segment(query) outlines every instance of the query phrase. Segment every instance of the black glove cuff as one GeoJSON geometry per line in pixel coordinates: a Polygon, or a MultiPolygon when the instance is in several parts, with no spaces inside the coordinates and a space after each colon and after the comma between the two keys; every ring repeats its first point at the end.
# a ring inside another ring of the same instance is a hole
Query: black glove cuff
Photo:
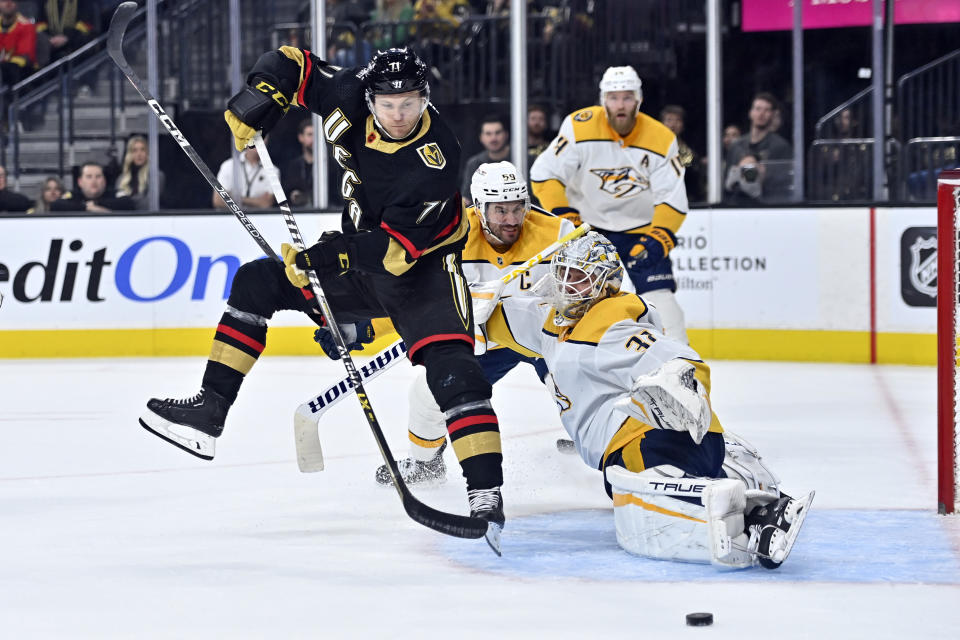
{"type": "MultiPolygon", "coordinates": [[[[261,131],[265,134],[274,127],[286,111],[277,100],[270,96],[279,93],[270,85],[260,81],[258,85],[261,89],[248,86],[232,97],[227,104],[228,109],[243,122],[255,130],[261,131]]],[[[280,99],[286,102],[281,94],[280,99]]]]}

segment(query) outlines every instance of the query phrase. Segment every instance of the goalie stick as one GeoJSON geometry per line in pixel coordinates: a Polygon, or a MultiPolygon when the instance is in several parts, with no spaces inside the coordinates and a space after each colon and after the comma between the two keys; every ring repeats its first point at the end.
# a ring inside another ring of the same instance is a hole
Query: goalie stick
{"type": "MultiPolygon", "coordinates": [[[[406,512],[414,521],[444,534],[465,538],[479,538],[487,536],[489,523],[483,519],[446,513],[425,505],[415,498],[403,482],[345,345],[341,334],[313,272],[309,273],[317,304],[327,319],[349,374],[356,384],[356,392],[381,452],[389,468],[406,512]]],[[[231,197],[183,135],[145,87],[125,58],[122,48],[125,31],[137,11],[137,2],[123,2],[114,13],[108,33],[108,53],[137,91],[153,110],[161,122],[211,186],[220,195],[264,252],[275,260],[280,259],[239,206],[231,197]]],[[[261,137],[257,135],[257,140],[262,147],[261,157],[272,183],[292,237],[301,250],[303,246],[298,229],[278,183],[261,137]]],[[[499,556],[500,550],[488,537],[488,541],[499,556]]]]}
{"type": "MultiPolygon", "coordinates": [[[[301,472],[308,473],[322,471],[324,467],[321,443],[319,437],[319,422],[323,413],[340,400],[352,392],[353,386],[348,377],[338,381],[314,397],[298,406],[294,415],[294,430],[298,465],[301,472]]],[[[499,280],[506,284],[519,277],[530,268],[542,262],[558,250],[566,243],[583,235],[590,230],[590,225],[584,223],[545,248],[499,280]]],[[[363,380],[372,380],[401,360],[400,356],[406,351],[402,341],[397,341],[371,359],[370,363],[361,369],[363,380]]]]}

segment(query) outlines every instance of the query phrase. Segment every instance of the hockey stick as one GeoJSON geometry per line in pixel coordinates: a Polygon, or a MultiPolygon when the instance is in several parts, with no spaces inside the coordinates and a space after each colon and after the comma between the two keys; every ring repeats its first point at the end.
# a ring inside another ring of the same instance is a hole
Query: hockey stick
{"type": "MultiPolygon", "coordinates": [[[[323,414],[333,405],[353,391],[353,385],[348,377],[338,381],[311,399],[299,405],[294,415],[295,440],[298,464],[301,472],[308,473],[324,470],[322,448],[319,437],[319,422],[323,414]]],[[[585,234],[591,227],[587,224],[583,224],[547,247],[499,279],[505,284],[519,277],[527,270],[543,261],[561,248],[564,244],[585,234]]],[[[361,374],[364,380],[371,380],[401,360],[400,355],[406,351],[402,342],[398,341],[376,355],[369,364],[361,368],[361,374]]]]}
{"type": "Polygon", "coordinates": [[[126,59],[122,48],[124,35],[129,24],[138,10],[137,2],[129,1],[119,5],[114,13],[108,30],[107,51],[109,55],[141,96],[153,110],[160,121],[206,180],[222,199],[267,256],[279,261],[278,257],[253,223],[235,201],[159,104],[150,93],[126,59]]]}
{"type": "MultiPolygon", "coordinates": [[[[482,519],[443,512],[424,504],[414,497],[401,476],[389,447],[342,334],[322,289],[315,271],[308,269],[307,274],[315,297],[337,346],[342,361],[381,454],[389,470],[395,487],[409,516],[417,522],[442,533],[460,538],[478,538],[485,537],[493,550],[500,556],[499,539],[499,527],[482,519]]],[[[299,252],[305,249],[302,237],[261,134],[257,132],[254,142],[283,216],[290,232],[292,243],[299,252]]]]}
{"type": "MultiPolygon", "coordinates": [[[[315,298],[321,311],[329,321],[332,332],[337,342],[346,366],[357,384],[357,394],[391,474],[406,511],[411,518],[423,525],[445,534],[465,538],[480,538],[486,536],[489,525],[485,520],[441,512],[418,501],[404,484],[371,408],[337,326],[330,313],[329,306],[318,285],[315,275],[311,272],[315,298]]],[[[225,201],[250,234],[267,255],[279,261],[278,257],[256,228],[230,196],[169,117],[144,87],[142,82],[126,60],[122,50],[123,36],[137,9],[136,2],[125,2],[118,7],[111,21],[108,37],[108,53],[141,96],[151,107],[157,116],[207,181],[225,201]]],[[[277,198],[286,209],[284,217],[295,240],[300,238],[281,188],[277,198]]],[[[276,182],[275,171],[264,146],[261,157],[272,181],[276,182]]]]}

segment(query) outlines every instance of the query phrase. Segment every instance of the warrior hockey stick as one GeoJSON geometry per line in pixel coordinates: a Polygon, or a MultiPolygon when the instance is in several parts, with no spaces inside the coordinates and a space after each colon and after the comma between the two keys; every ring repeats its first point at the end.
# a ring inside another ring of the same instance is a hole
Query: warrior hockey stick
{"type": "MultiPolygon", "coordinates": [[[[118,7],[112,19],[108,35],[108,53],[141,96],[151,107],[157,116],[214,190],[220,195],[264,252],[273,259],[280,260],[253,224],[230,196],[169,117],[146,89],[123,55],[122,47],[124,34],[137,9],[136,2],[125,2],[118,7]]],[[[428,507],[414,498],[400,477],[395,463],[361,385],[357,384],[357,393],[385,460],[391,469],[398,492],[401,496],[406,511],[411,518],[423,525],[449,535],[467,538],[480,538],[486,536],[489,524],[484,520],[446,513],[428,507]]],[[[357,383],[359,378],[343,345],[343,339],[329,311],[329,306],[317,285],[314,291],[321,312],[325,312],[345,360],[357,383]]],[[[292,217],[284,213],[292,234],[295,227],[292,217]]],[[[287,204],[281,188],[277,200],[287,204]]],[[[268,169],[268,175],[275,177],[272,165],[268,169]]],[[[265,165],[270,156],[264,155],[265,165]]]]}
{"type": "Polygon", "coordinates": [[[109,55],[141,96],[148,104],[163,125],[206,180],[222,199],[267,256],[279,261],[278,257],[256,227],[219,181],[182,133],[151,94],[126,59],[122,48],[124,35],[129,24],[138,10],[137,2],[127,1],[118,6],[112,18],[108,32],[107,51],[109,55]]]}
{"type": "MultiPolygon", "coordinates": [[[[403,480],[375,414],[342,334],[323,291],[315,270],[306,270],[315,297],[315,301],[323,314],[364,414],[392,478],[395,487],[409,516],[415,521],[444,534],[465,538],[478,538],[485,537],[493,550],[500,556],[499,535],[500,527],[480,518],[458,515],[440,511],[426,505],[415,498],[403,480]]],[[[254,138],[254,143],[258,151],[267,176],[291,236],[292,243],[299,252],[305,249],[302,237],[261,134],[258,132],[254,138]]]]}
{"type": "MultiPolygon", "coordinates": [[[[322,415],[334,404],[352,392],[353,386],[349,377],[339,380],[316,396],[298,406],[294,416],[295,440],[298,464],[301,472],[307,473],[320,471],[324,469],[321,443],[319,437],[319,422],[322,415]]],[[[519,277],[529,269],[542,262],[558,250],[566,243],[585,234],[591,227],[587,224],[583,224],[547,247],[499,279],[505,284],[519,277]]],[[[361,374],[364,380],[371,380],[401,360],[400,356],[406,351],[402,342],[396,342],[372,358],[369,364],[361,368],[361,374]]]]}

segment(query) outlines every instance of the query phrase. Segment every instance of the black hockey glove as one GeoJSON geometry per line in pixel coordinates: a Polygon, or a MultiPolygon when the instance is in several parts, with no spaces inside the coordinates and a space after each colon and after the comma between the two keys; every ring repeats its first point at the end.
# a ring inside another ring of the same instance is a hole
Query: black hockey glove
{"type": "MultiPolygon", "coordinates": [[[[351,351],[360,349],[366,344],[373,342],[375,337],[373,326],[369,319],[361,322],[342,324],[338,325],[345,342],[346,350],[351,351]]],[[[327,326],[316,329],[314,336],[315,341],[320,345],[326,355],[333,360],[338,360],[341,356],[332,333],[327,326]]]]}
{"type": "Polygon", "coordinates": [[[265,135],[273,128],[290,107],[289,99],[269,81],[262,76],[252,79],[252,85],[247,86],[229,100],[224,116],[234,136],[236,149],[240,152],[249,145],[258,130],[265,135]]]}
{"type": "Polygon", "coordinates": [[[343,234],[338,231],[328,231],[322,234],[318,242],[310,248],[296,254],[295,263],[297,267],[303,270],[314,270],[319,275],[327,273],[348,271],[353,265],[354,261],[351,255],[352,250],[343,234]]]}
{"type": "Polygon", "coordinates": [[[627,268],[650,268],[665,257],[676,245],[676,235],[670,230],[663,227],[653,227],[648,230],[638,234],[638,242],[630,249],[629,258],[626,262],[627,268]]]}

